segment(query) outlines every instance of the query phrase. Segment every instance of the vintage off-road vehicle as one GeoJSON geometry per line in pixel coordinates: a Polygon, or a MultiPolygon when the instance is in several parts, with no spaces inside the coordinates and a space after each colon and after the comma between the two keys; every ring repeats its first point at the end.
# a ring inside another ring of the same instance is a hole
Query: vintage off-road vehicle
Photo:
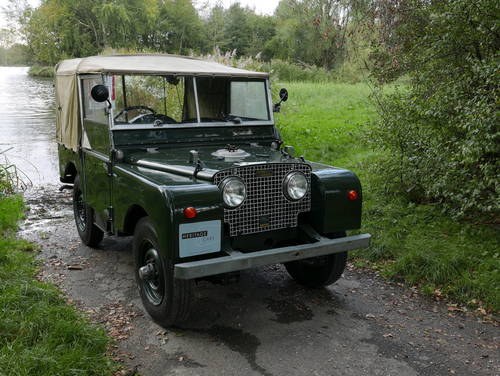
{"type": "Polygon", "coordinates": [[[370,234],[346,236],[346,231],[360,228],[362,200],[361,184],[355,174],[347,170],[308,161],[295,155],[292,147],[284,147],[272,115],[289,96],[285,89],[280,90],[280,101],[273,106],[268,74],[243,70],[192,58],[164,55],[135,55],[131,56],[99,56],[61,61],[56,68],[57,132],[61,182],[73,185],[73,203],[76,226],[83,243],[92,247],[99,244],[105,233],[120,236],[132,235],[136,278],[143,303],[149,314],[161,325],[168,326],[187,319],[195,280],[268,264],[283,263],[291,277],[304,286],[317,287],[332,284],[340,277],[346,265],[347,251],[368,246],[370,234]]]}

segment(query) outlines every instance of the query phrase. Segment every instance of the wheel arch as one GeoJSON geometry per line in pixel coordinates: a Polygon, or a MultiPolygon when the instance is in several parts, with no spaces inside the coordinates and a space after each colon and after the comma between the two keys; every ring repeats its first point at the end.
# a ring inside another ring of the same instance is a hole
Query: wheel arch
{"type": "Polygon", "coordinates": [[[144,208],[140,205],[134,204],[128,208],[124,221],[123,226],[123,232],[128,235],[133,235],[134,231],[137,224],[141,218],[148,216],[148,214],[144,208]]]}
{"type": "Polygon", "coordinates": [[[61,182],[66,183],[74,183],[75,178],[78,173],[77,169],[74,163],[72,162],[68,162],[65,167],[63,175],[60,179],[61,182]]]}

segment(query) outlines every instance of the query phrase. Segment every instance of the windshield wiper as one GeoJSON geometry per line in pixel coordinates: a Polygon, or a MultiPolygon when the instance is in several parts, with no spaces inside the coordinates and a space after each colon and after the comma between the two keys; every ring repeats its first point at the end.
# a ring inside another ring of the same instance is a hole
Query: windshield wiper
{"type": "Polygon", "coordinates": [[[241,117],[229,114],[225,116],[224,120],[227,121],[231,121],[236,124],[241,124],[242,120],[241,117]]]}

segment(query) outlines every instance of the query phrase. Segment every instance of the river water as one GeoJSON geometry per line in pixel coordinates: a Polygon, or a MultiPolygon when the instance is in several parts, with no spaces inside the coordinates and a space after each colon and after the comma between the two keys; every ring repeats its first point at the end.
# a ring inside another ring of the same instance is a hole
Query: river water
{"type": "Polygon", "coordinates": [[[30,77],[27,73],[28,67],[0,67],[0,163],[12,164],[16,166],[22,179],[27,183],[31,182],[33,186],[59,183],[57,151],[55,136],[54,90],[52,79],[43,79],[30,77]]]}

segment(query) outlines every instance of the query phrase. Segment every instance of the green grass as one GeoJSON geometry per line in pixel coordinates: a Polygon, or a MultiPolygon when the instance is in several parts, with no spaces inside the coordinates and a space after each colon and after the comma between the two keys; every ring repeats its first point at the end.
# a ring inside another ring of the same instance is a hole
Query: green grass
{"type": "Polygon", "coordinates": [[[52,285],[35,280],[37,270],[32,243],[15,238],[17,222],[22,216],[24,207],[22,197],[2,195],[0,199],[0,375],[110,375],[113,370],[113,365],[106,356],[108,339],[104,331],[91,324],[76,311],[74,307],[67,305],[60,292],[52,285]]]}
{"type": "Polygon", "coordinates": [[[312,83],[295,83],[277,84],[287,88],[289,92],[289,100],[282,105],[282,113],[276,115],[280,130],[284,139],[296,147],[297,152],[312,160],[320,160],[333,162],[337,165],[353,165],[371,153],[363,144],[360,139],[364,128],[376,115],[376,111],[369,99],[370,89],[366,84],[312,83]]]}
{"type": "Polygon", "coordinates": [[[280,83],[289,90],[289,99],[282,107],[282,113],[277,115],[278,124],[286,143],[295,146],[298,153],[310,159],[353,170],[362,180],[364,197],[363,231],[373,234],[372,246],[367,250],[353,252],[357,264],[377,269],[386,277],[419,286],[424,293],[433,294],[438,291],[456,302],[474,307],[481,306],[495,312],[500,311],[500,277],[499,273],[500,257],[500,236],[498,230],[491,227],[458,222],[443,214],[438,206],[428,205],[416,205],[409,203],[390,190],[383,177],[377,175],[372,167],[385,155],[379,150],[373,150],[365,136],[372,120],[377,116],[375,107],[369,98],[371,91],[366,84],[280,83]]]}

